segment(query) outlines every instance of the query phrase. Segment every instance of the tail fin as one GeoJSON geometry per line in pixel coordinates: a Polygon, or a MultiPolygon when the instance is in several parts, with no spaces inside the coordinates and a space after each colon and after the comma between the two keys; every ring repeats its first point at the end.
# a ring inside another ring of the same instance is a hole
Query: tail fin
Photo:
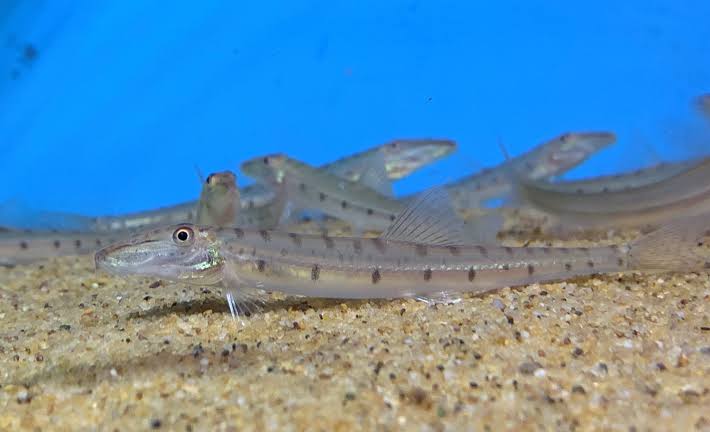
{"type": "Polygon", "coordinates": [[[629,251],[630,264],[634,268],[642,270],[659,270],[690,271],[710,269],[710,213],[678,219],[632,242],[629,251]]]}

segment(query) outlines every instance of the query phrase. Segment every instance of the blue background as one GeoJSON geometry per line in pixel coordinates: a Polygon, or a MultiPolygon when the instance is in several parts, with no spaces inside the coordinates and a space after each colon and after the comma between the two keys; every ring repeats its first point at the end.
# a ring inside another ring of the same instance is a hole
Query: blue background
{"type": "Polygon", "coordinates": [[[196,198],[200,187],[194,171],[236,170],[241,160],[277,150],[317,165],[398,137],[443,137],[455,139],[461,147],[457,155],[397,184],[398,193],[420,189],[502,161],[498,140],[514,155],[567,130],[610,129],[619,135],[619,143],[573,173],[577,177],[611,172],[704,153],[709,130],[690,104],[693,98],[710,89],[710,2],[706,0],[660,1],[508,1],[486,2],[433,0],[217,2],[76,1],[4,0],[0,5],[0,203],[14,197],[41,209],[102,214],[148,209],[196,198]]]}

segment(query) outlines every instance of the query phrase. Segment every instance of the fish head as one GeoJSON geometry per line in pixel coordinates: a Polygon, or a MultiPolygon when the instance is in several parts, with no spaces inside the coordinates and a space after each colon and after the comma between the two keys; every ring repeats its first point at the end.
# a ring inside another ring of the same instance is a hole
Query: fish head
{"type": "Polygon", "coordinates": [[[392,179],[399,179],[408,175],[427,164],[451,154],[456,148],[456,143],[450,140],[426,139],[402,139],[392,141],[381,147],[381,151],[384,161],[388,177],[392,179]]]}
{"type": "Polygon", "coordinates": [[[220,282],[224,261],[220,253],[219,244],[214,229],[188,224],[181,224],[147,231],[99,250],[95,255],[96,268],[118,276],[132,275],[154,277],[175,281],[203,285],[212,285],[220,282]]]}
{"type": "Polygon", "coordinates": [[[212,173],[206,178],[205,185],[212,188],[236,188],[236,176],[233,172],[229,171],[224,171],[222,172],[212,173]]]}
{"type": "Polygon", "coordinates": [[[206,179],[201,194],[201,201],[207,199],[212,204],[216,201],[224,201],[223,197],[230,196],[238,196],[239,192],[236,182],[236,175],[230,171],[222,171],[224,172],[212,173],[206,179]]]}
{"type": "Polygon", "coordinates": [[[197,223],[201,224],[223,226],[233,224],[237,216],[241,203],[239,190],[236,183],[236,175],[230,171],[223,172],[213,173],[208,176],[203,186],[198,207],[198,212],[197,223]]]}
{"type": "Polygon", "coordinates": [[[247,175],[259,181],[270,183],[282,183],[285,172],[286,156],[282,154],[271,154],[268,155],[248,160],[241,164],[241,170],[247,175]]]}
{"type": "Polygon", "coordinates": [[[535,179],[545,178],[561,174],[582,163],[593,154],[615,142],[616,138],[615,134],[610,132],[581,132],[577,133],[566,133],[561,135],[543,146],[543,162],[534,167],[532,173],[527,173],[528,177],[535,179]]]}

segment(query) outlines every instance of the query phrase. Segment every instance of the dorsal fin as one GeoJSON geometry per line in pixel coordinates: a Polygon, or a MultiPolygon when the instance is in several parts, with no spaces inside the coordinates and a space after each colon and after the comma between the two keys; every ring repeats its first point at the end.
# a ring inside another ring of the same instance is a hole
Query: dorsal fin
{"type": "Polygon", "coordinates": [[[463,245],[463,222],[453,210],[447,191],[441,187],[436,187],[423,192],[412,199],[404,210],[398,216],[392,224],[380,237],[381,239],[424,244],[445,246],[447,245],[463,245]]]}

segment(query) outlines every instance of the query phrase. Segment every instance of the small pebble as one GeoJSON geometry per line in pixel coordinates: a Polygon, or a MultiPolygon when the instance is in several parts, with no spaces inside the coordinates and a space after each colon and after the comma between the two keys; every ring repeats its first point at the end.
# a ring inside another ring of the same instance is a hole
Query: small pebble
{"type": "Polygon", "coordinates": [[[546,370],[542,368],[535,370],[534,374],[533,375],[538,378],[541,378],[546,376],[546,370]]]}
{"type": "Polygon", "coordinates": [[[17,393],[17,401],[19,404],[23,404],[28,403],[31,401],[31,396],[27,390],[24,389],[17,393]]]}
{"type": "Polygon", "coordinates": [[[572,393],[581,394],[583,395],[586,394],[586,390],[580,385],[574,385],[572,388],[572,393]]]}
{"type": "Polygon", "coordinates": [[[537,370],[542,368],[542,364],[532,361],[534,362],[525,362],[520,365],[518,369],[520,373],[527,375],[531,375],[537,370]]]}

